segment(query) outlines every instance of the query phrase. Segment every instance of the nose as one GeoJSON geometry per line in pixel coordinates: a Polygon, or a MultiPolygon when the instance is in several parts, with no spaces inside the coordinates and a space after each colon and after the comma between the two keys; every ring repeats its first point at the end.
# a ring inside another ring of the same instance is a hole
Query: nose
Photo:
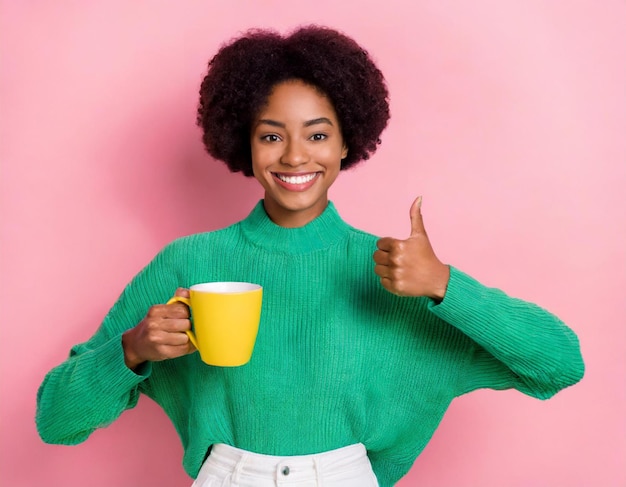
{"type": "Polygon", "coordinates": [[[295,167],[307,163],[309,159],[308,153],[303,143],[296,141],[290,140],[286,146],[280,162],[285,165],[295,167]]]}

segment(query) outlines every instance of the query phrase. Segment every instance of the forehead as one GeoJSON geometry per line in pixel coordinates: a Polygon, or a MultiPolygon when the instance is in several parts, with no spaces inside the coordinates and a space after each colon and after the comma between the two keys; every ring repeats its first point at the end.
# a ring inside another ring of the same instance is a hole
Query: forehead
{"type": "Polygon", "coordinates": [[[275,85],[269,95],[264,106],[260,110],[257,119],[262,118],[267,118],[285,120],[308,120],[324,116],[336,120],[336,115],[335,110],[329,98],[317,88],[311,85],[298,80],[288,80],[275,85]]]}

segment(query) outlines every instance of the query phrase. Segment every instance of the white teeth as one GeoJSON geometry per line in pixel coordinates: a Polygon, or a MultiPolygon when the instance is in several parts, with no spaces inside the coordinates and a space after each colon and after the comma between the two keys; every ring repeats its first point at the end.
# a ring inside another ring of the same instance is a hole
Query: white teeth
{"type": "Polygon", "coordinates": [[[298,176],[287,176],[280,174],[275,175],[282,181],[291,184],[303,184],[308,182],[312,180],[316,177],[317,173],[306,174],[308,175],[298,176]]]}

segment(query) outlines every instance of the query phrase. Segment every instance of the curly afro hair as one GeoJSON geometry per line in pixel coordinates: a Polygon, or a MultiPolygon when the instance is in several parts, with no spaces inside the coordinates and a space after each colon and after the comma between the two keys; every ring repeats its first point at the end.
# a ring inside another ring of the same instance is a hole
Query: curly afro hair
{"type": "Polygon", "coordinates": [[[288,80],[298,79],[314,87],[330,99],[337,114],[345,143],[349,150],[347,156],[342,162],[341,169],[346,169],[371,156],[380,144],[380,135],[386,126],[389,118],[388,92],[383,75],[363,48],[350,38],[333,29],[316,26],[306,26],[296,30],[286,37],[271,30],[251,30],[222,47],[209,63],[208,72],[201,85],[196,124],[203,129],[203,141],[207,151],[214,158],[225,162],[232,172],[242,172],[247,176],[252,176],[250,133],[255,116],[266,103],[275,85],[288,80]]]}

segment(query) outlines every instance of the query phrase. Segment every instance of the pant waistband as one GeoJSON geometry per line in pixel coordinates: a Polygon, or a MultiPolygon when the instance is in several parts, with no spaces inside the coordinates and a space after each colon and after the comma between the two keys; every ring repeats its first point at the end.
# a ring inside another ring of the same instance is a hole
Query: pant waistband
{"type": "Polygon", "coordinates": [[[312,476],[331,475],[335,472],[344,472],[365,467],[370,468],[365,446],[359,443],[349,446],[316,454],[291,456],[276,456],[254,453],[223,444],[214,444],[206,461],[211,463],[215,467],[220,468],[226,471],[242,473],[264,477],[294,481],[307,479],[312,476]]]}

